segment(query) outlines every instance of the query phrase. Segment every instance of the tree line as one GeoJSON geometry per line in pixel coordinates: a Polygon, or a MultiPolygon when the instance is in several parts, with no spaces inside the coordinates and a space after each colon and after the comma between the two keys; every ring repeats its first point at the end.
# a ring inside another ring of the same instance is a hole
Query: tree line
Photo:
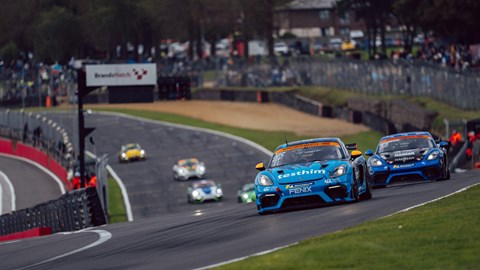
{"type": "MultiPolygon", "coordinates": [[[[211,55],[215,55],[215,44],[218,40],[234,33],[245,42],[255,38],[266,40],[269,54],[273,55],[274,34],[276,29],[274,18],[275,9],[289,2],[285,0],[118,0],[84,0],[80,1],[66,0],[9,0],[0,2],[0,59],[7,63],[19,57],[26,59],[30,57],[38,61],[50,63],[57,61],[65,64],[71,57],[80,58],[100,56],[106,59],[113,59],[118,50],[123,59],[127,56],[128,46],[135,48],[141,43],[147,51],[152,47],[157,47],[161,40],[170,39],[190,41],[188,55],[189,59],[202,54],[202,41],[210,42],[211,55]]],[[[356,16],[365,21],[368,36],[385,38],[386,25],[394,20],[403,25],[405,48],[410,50],[415,33],[432,31],[436,36],[465,44],[472,44],[480,42],[480,35],[477,29],[480,25],[480,1],[476,0],[339,0],[334,7],[339,12],[350,10],[354,11],[356,16]]],[[[380,51],[385,51],[384,41],[380,51]]],[[[375,45],[370,50],[376,50],[375,45]]]]}

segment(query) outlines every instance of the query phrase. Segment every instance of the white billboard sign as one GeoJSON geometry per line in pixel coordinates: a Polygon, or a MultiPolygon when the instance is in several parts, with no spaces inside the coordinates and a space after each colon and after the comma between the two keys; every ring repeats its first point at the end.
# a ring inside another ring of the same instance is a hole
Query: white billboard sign
{"type": "Polygon", "coordinates": [[[86,65],[86,83],[87,87],[114,86],[125,86],[148,85],[155,85],[157,80],[156,69],[156,64],[109,64],[107,65],[86,65]]]}

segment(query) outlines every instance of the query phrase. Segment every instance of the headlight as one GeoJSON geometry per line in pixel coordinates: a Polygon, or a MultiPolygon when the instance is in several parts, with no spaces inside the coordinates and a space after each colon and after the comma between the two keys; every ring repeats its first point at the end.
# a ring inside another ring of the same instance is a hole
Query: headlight
{"type": "Polygon", "coordinates": [[[125,155],[127,154],[123,153],[120,155],[124,158],[127,156],[125,155]]]}
{"type": "Polygon", "coordinates": [[[143,150],[141,150],[140,153],[141,156],[144,156],[145,155],[145,151],[143,150]]]}
{"type": "Polygon", "coordinates": [[[245,193],[241,196],[245,199],[248,199],[249,196],[247,196],[249,195],[245,193]]]}
{"type": "Polygon", "coordinates": [[[439,152],[437,151],[433,151],[435,152],[430,153],[428,157],[427,156],[427,160],[431,160],[435,159],[439,156],[439,152]]]}
{"type": "Polygon", "coordinates": [[[180,168],[178,171],[179,174],[181,175],[185,175],[189,172],[184,168],[180,168]]]}
{"type": "Polygon", "coordinates": [[[222,194],[222,192],[223,192],[221,188],[217,188],[216,191],[217,194],[222,194]]]}
{"type": "Polygon", "coordinates": [[[200,195],[199,191],[195,190],[192,192],[192,196],[194,197],[198,197],[200,195]]]}
{"type": "Polygon", "coordinates": [[[341,165],[337,167],[336,167],[331,174],[331,177],[338,177],[344,175],[346,172],[346,167],[345,165],[341,165]]]}
{"type": "Polygon", "coordinates": [[[264,186],[269,186],[273,185],[273,181],[267,176],[262,174],[262,176],[261,174],[258,181],[259,183],[259,185],[264,186]]]}
{"type": "Polygon", "coordinates": [[[372,166],[381,166],[383,165],[381,161],[377,158],[372,158],[370,162],[372,166]]]}
{"type": "Polygon", "coordinates": [[[196,170],[198,173],[203,174],[205,171],[205,167],[203,166],[198,166],[196,170]]]}

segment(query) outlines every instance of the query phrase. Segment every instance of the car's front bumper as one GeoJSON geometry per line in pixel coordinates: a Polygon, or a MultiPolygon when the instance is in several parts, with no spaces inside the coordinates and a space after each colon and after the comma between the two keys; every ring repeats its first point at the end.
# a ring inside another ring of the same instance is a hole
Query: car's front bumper
{"type": "Polygon", "coordinates": [[[287,209],[301,208],[311,206],[354,201],[352,194],[352,182],[346,180],[344,179],[331,179],[310,181],[299,183],[268,186],[256,186],[256,199],[257,209],[259,213],[270,212],[287,209]]]}
{"type": "Polygon", "coordinates": [[[426,161],[411,162],[400,164],[395,164],[380,166],[373,166],[369,167],[369,173],[373,181],[373,186],[384,186],[396,183],[416,182],[421,181],[427,181],[441,179],[444,165],[441,159],[434,159],[436,160],[426,161]]]}

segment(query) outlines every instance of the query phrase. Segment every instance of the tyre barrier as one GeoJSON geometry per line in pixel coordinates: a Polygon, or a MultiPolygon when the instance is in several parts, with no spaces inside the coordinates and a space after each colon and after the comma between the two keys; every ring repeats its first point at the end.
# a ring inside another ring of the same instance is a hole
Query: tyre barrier
{"type": "Polygon", "coordinates": [[[53,233],[78,230],[90,227],[106,224],[107,222],[96,188],[90,187],[71,191],[63,195],[58,199],[39,204],[33,207],[23,209],[9,213],[0,216],[0,236],[2,236],[27,231],[36,228],[51,228],[53,233]]]}

